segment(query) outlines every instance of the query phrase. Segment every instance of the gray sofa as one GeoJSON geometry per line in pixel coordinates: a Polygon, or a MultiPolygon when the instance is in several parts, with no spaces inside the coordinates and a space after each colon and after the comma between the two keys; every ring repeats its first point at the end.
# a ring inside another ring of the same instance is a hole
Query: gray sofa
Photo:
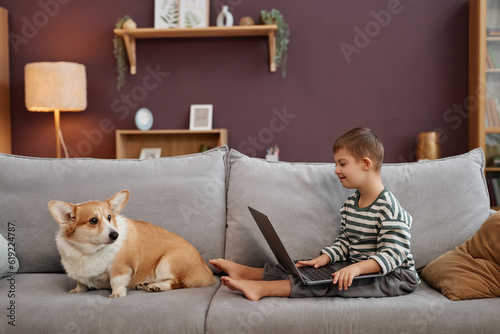
{"type": "MultiPolygon", "coordinates": [[[[223,257],[255,267],[276,261],[246,207],[254,207],[270,216],[293,257],[314,257],[320,248],[331,243],[339,231],[339,208],[351,191],[342,188],[335,175],[332,162],[321,164],[270,162],[248,157],[236,151],[221,147],[201,154],[151,160],[45,159],[0,155],[0,234],[14,242],[20,271],[0,280],[0,332],[17,333],[495,333],[500,327],[500,298],[494,298],[452,302],[423,281],[413,294],[390,298],[313,298],[309,299],[265,298],[257,302],[247,301],[241,293],[229,290],[219,283],[211,287],[175,290],[161,293],[130,291],[125,298],[108,299],[109,291],[101,290],[78,294],[67,294],[76,284],[64,274],[54,240],[58,227],[47,209],[49,200],[62,200],[74,203],[95,199],[103,200],[123,189],[131,190],[131,197],[123,212],[127,217],[151,222],[183,236],[197,248],[205,260],[223,257]]],[[[459,156],[421,163],[385,164],[382,171],[384,183],[414,217],[412,232],[412,251],[418,269],[471,237],[489,215],[489,200],[483,172],[484,158],[482,151],[478,149],[459,156]]]]}

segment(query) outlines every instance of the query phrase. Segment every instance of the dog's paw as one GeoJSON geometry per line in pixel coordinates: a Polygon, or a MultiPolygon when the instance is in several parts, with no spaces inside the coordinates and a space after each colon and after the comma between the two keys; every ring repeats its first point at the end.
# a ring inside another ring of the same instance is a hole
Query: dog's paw
{"type": "Polygon", "coordinates": [[[145,282],[138,284],[135,286],[135,289],[140,290],[147,291],[147,290],[149,283],[145,282]]]}
{"type": "Polygon", "coordinates": [[[112,292],[112,294],[108,297],[111,298],[118,298],[126,296],[126,289],[125,291],[119,292],[112,292]]]}
{"type": "Polygon", "coordinates": [[[87,291],[88,290],[87,286],[83,285],[84,284],[77,283],[77,287],[69,291],[69,293],[83,293],[87,291]]]}
{"type": "Polygon", "coordinates": [[[108,297],[111,298],[118,298],[126,296],[126,294],[112,294],[108,297]]]}
{"type": "Polygon", "coordinates": [[[153,284],[149,285],[146,289],[146,291],[151,292],[161,292],[163,291],[160,287],[153,284]]]}
{"type": "Polygon", "coordinates": [[[84,289],[83,291],[77,288],[71,290],[67,293],[82,293],[86,291],[84,289]]]}

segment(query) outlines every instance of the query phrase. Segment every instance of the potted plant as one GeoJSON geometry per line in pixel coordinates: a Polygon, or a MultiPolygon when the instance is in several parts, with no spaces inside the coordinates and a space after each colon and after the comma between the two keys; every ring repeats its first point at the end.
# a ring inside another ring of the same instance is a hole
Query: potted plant
{"type": "MultiPolygon", "coordinates": [[[[124,42],[123,37],[119,36],[115,34],[113,41],[114,49],[114,55],[117,60],[117,70],[118,74],[117,81],[117,90],[120,90],[123,85],[125,81],[125,77],[127,69],[126,60],[126,51],[124,42]]],[[[137,26],[130,16],[126,15],[124,17],[119,19],[115,25],[116,29],[129,28],[136,28],[137,26]]]]}
{"type": "Polygon", "coordinates": [[[269,12],[263,9],[261,12],[261,20],[263,24],[273,25],[274,24],[278,26],[277,36],[276,41],[276,54],[275,59],[277,67],[282,67],[282,76],[286,77],[287,48],[289,41],[290,31],[288,25],[285,21],[281,13],[277,9],[273,9],[269,12]]]}

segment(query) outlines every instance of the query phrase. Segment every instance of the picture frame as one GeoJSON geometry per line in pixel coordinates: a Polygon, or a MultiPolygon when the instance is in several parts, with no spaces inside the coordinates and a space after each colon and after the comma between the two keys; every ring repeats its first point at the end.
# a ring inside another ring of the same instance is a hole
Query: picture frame
{"type": "Polygon", "coordinates": [[[139,159],[149,159],[160,158],[162,149],[160,148],[142,148],[141,151],[139,159]]]}
{"type": "Polygon", "coordinates": [[[205,104],[201,105],[200,103],[195,105],[191,105],[190,112],[190,121],[189,130],[212,130],[213,109],[213,105],[205,104]]]}
{"type": "Polygon", "coordinates": [[[209,0],[179,0],[179,28],[200,28],[209,26],[209,13],[210,9],[209,0]]]}
{"type": "Polygon", "coordinates": [[[179,0],[155,0],[154,17],[154,28],[158,29],[179,28],[179,0]]]}

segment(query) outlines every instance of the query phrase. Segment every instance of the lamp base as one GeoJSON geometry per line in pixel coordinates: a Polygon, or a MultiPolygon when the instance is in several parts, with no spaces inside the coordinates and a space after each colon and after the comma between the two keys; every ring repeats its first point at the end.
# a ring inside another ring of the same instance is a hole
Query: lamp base
{"type": "Polygon", "coordinates": [[[54,112],[55,133],[56,141],[56,156],[57,158],[61,158],[61,143],[65,153],[65,157],[67,158],[69,157],[67,148],[64,141],[62,134],[62,132],[60,129],[60,110],[56,109],[54,112]]]}
{"type": "Polygon", "coordinates": [[[60,110],[55,108],[54,113],[55,132],[56,142],[56,156],[57,158],[61,158],[60,139],[60,135],[59,137],[60,131],[60,110]]]}

